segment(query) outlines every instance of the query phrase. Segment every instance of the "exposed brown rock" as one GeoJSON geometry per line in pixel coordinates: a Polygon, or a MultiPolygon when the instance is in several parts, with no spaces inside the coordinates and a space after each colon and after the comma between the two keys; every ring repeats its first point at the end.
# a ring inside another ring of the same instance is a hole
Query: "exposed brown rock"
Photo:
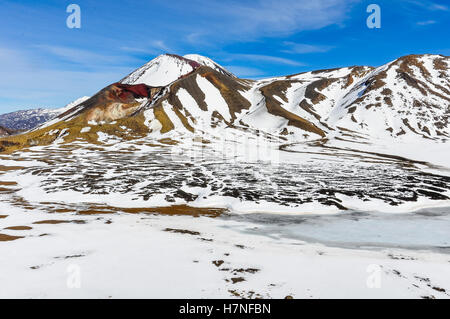
{"type": "Polygon", "coordinates": [[[409,55],[402,57],[397,60],[397,64],[399,64],[399,67],[398,72],[404,72],[409,74],[413,74],[413,69],[412,71],[411,66],[413,66],[417,67],[425,78],[430,77],[431,75],[427,69],[425,67],[422,62],[421,62],[417,59],[422,56],[420,55],[409,55]]]}
{"type": "Polygon", "coordinates": [[[443,57],[442,58],[438,58],[434,59],[433,64],[435,69],[445,71],[449,68],[448,64],[443,57]]]}
{"type": "Polygon", "coordinates": [[[354,66],[356,67],[352,67],[352,71],[349,73],[345,79],[345,84],[344,82],[343,88],[347,88],[354,83],[355,76],[356,78],[360,78],[364,76],[374,68],[370,67],[354,66]]]}
{"type": "Polygon", "coordinates": [[[288,88],[288,86],[285,81],[275,81],[270,84],[265,86],[260,89],[265,98],[267,108],[269,113],[286,118],[288,121],[288,125],[294,126],[306,131],[314,133],[319,135],[325,138],[325,132],[320,129],[316,126],[308,121],[288,111],[281,107],[281,103],[272,96],[277,92],[284,91],[288,88]]]}
{"type": "Polygon", "coordinates": [[[320,91],[324,89],[336,81],[337,81],[337,79],[331,78],[323,78],[308,85],[305,92],[305,97],[309,99],[310,99],[313,104],[317,104],[326,99],[326,97],[318,91],[320,91]]]}

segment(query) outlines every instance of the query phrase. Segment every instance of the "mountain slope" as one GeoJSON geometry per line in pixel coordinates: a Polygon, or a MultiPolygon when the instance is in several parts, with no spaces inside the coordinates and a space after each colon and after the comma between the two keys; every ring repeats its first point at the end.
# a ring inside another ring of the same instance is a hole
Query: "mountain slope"
{"type": "Polygon", "coordinates": [[[327,118],[328,122],[335,126],[342,126],[368,134],[372,136],[385,135],[396,137],[404,135],[435,139],[450,137],[448,122],[450,111],[450,85],[449,58],[445,57],[429,55],[414,55],[404,57],[378,68],[359,81],[343,99],[339,101],[327,118]]]}

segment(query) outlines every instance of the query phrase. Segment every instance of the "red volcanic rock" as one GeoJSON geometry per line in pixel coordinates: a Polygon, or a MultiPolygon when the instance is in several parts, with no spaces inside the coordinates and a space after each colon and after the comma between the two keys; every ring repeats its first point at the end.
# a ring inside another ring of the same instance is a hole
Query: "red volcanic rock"
{"type": "Polygon", "coordinates": [[[119,96],[119,97],[125,99],[127,98],[126,93],[132,93],[136,98],[149,97],[150,95],[150,87],[144,84],[131,85],[118,83],[113,84],[124,91],[119,96]],[[123,94],[125,96],[120,96],[123,94]]]}

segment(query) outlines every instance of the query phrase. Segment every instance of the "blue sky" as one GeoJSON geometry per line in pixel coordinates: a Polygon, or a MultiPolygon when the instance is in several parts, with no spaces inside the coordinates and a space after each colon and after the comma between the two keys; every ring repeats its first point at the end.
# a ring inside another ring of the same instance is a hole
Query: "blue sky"
{"type": "Polygon", "coordinates": [[[91,95],[107,85],[118,80],[161,53],[189,54],[196,53],[210,57],[241,77],[254,78],[290,74],[317,69],[356,65],[378,66],[404,55],[414,53],[430,53],[450,55],[450,1],[426,0],[256,0],[249,1],[179,0],[122,0],[118,1],[82,0],[63,1],[49,0],[34,1],[0,1],[0,113],[36,107],[60,107],[83,95],[91,95]],[[366,7],[373,2],[381,7],[381,29],[368,29],[366,7]],[[73,2],[81,7],[81,29],[68,29],[66,8],[73,2]]]}

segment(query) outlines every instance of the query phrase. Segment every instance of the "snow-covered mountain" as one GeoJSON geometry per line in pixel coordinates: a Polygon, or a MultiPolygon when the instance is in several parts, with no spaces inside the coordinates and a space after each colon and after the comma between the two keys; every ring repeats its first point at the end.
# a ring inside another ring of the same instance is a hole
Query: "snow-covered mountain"
{"type": "Polygon", "coordinates": [[[449,57],[435,55],[414,55],[406,56],[377,68],[364,66],[315,71],[289,76],[255,81],[239,80],[209,59],[194,55],[188,55],[183,57],[213,68],[189,68],[192,64],[171,56],[160,56],[132,74],[133,81],[128,77],[123,83],[141,83],[149,85],[156,83],[160,86],[167,82],[172,83],[166,94],[157,101],[153,101],[153,110],[159,109],[164,118],[171,120],[167,126],[176,129],[185,128],[190,131],[199,124],[223,122],[227,127],[252,128],[262,130],[272,134],[285,135],[321,136],[350,135],[380,137],[419,137],[436,139],[449,138],[448,118],[450,110],[449,57]],[[159,70],[175,70],[167,77],[159,70]],[[172,123],[184,123],[181,127],[172,123]],[[179,112],[173,113],[176,108],[179,112]]]}
{"type": "Polygon", "coordinates": [[[53,118],[59,114],[58,110],[52,109],[46,109],[40,108],[38,109],[22,110],[0,115],[0,125],[7,127],[11,129],[20,130],[28,130],[33,128],[53,118]]]}
{"type": "MultiPolygon", "coordinates": [[[[450,114],[450,57],[431,55],[412,55],[403,57],[376,69],[359,79],[345,91],[344,95],[334,103],[325,120],[331,127],[343,127],[373,136],[382,136],[386,135],[392,137],[410,136],[437,139],[446,139],[450,138],[450,132],[448,123],[450,114]]],[[[331,91],[326,89],[322,92],[326,95],[331,91]]],[[[323,107],[324,103],[318,103],[318,108],[323,107]]]]}
{"type": "Polygon", "coordinates": [[[63,113],[74,106],[87,100],[89,97],[85,96],[78,99],[61,108],[55,109],[47,109],[41,108],[35,109],[23,110],[12,112],[0,115],[0,125],[11,130],[22,131],[26,131],[34,128],[46,122],[51,120],[57,116],[63,113]]]}
{"type": "Polygon", "coordinates": [[[118,82],[105,88],[90,99],[77,101],[58,116],[33,134],[44,134],[48,143],[48,130],[64,131],[65,141],[84,137],[92,141],[95,131],[108,129],[108,134],[124,136],[110,126],[127,127],[136,135],[176,135],[204,133],[219,136],[223,130],[234,130],[238,132],[260,132],[282,140],[299,141],[329,138],[361,140],[375,138],[404,139],[404,138],[446,140],[450,137],[448,122],[450,107],[449,57],[437,55],[412,55],[403,57],[377,68],[361,66],[316,71],[255,81],[239,79],[212,60],[196,55],[179,56],[166,54],[156,58],[118,82]],[[110,124],[84,132],[83,126],[99,124],[110,124]]]}
{"type": "Polygon", "coordinates": [[[139,68],[123,79],[120,82],[124,84],[144,84],[155,87],[165,86],[178,79],[181,77],[193,72],[201,66],[208,66],[221,73],[230,76],[234,75],[210,59],[202,56],[193,54],[181,56],[170,54],[164,54],[152,60],[143,66],[139,68]]]}

